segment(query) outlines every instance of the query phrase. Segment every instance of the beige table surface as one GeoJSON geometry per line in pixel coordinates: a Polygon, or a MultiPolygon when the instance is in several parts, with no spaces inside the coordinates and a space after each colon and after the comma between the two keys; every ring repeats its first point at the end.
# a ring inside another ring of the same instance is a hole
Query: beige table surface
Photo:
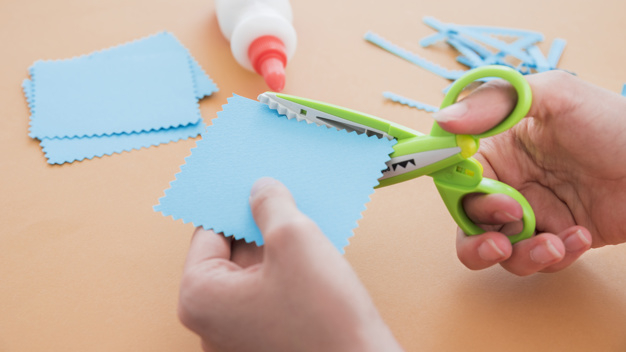
{"type": "MultiPolygon", "coordinates": [[[[151,210],[195,144],[195,139],[59,166],[48,166],[38,143],[27,136],[29,114],[20,86],[34,60],[69,58],[166,30],[175,34],[219,86],[221,91],[200,103],[203,119],[209,123],[233,93],[252,98],[267,89],[260,77],[239,67],[232,58],[228,44],[218,30],[212,0],[75,0],[0,0],[0,289],[0,351],[200,351],[198,339],[179,324],[175,312],[181,269],[193,228],[151,210]]],[[[475,273],[459,264],[454,249],[455,226],[428,177],[374,192],[345,254],[372,295],[385,319],[407,351],[626,351],[626,245],[593,250],[572,267],[556,274],[518,278],[497,267],[475,273]]],[[[293,9],[299,45],[287,71],[288,79],[285,92],[326,101],[372,113],[427,133],[432,122],[428,114],[386,101],[381,94],[387,89],[437,106],[447,81],[364,42],[363,36],[369,29],[448,68],[462,68],[454,62],[455,52],[443,45],[430,49],[420,48],[417,40],[434,32],[421,22],[422,16],[433,16],[445,22],[514,27],[542,32],[547,40],[540,46],[546,53],[553,38],[565,38],[568,44],[559,66],[591,82],[619,93],[626,80],[626,4],[623,0],[599,1],[425,1],[293,0],[293,9]]]]}

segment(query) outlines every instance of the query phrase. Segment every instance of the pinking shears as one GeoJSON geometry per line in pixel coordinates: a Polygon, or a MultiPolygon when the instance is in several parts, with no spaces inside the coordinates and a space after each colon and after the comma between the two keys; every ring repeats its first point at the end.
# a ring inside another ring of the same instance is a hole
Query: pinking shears
{"type": "Polygon", "coordinates": [[[367,135],[397,140],[377,187],[384,187],[425,175],[431,176],[448,210],[461,229],[470,236],[486,232],[471,220],[464,211],[462,201],[466,195],[478,193],[487,194],[499,193],[508,195],[517,201],[523,209],[522,221],[523,225],[521,232],[509,236],[510,241],[514,243],[532,236],[535,230],[535,215],[528,201],[514,188],[501,182],[483,177],[482,165],[472,156],[478,151],[480,139],[492,136],[506,131],[526,116],[531,106],[532,96],[530,86],[520,73],[506,66],[485,66],[469,71],[453,83],[446,95],[440,107],[442,109],[456,102],[463,89],[475,81],[488,78],[498,78],[506,80],[515,88],[517,95],[517,102],[511,113],[495,127],[483,133],[471,135],[452,134],[444,130],[435,121],[429,135],[423,134],[403,126],[380,118],[353,110],[313,100],[277,93],[267,92],[260,95],[258,100],[287,117],[367,135]]]}

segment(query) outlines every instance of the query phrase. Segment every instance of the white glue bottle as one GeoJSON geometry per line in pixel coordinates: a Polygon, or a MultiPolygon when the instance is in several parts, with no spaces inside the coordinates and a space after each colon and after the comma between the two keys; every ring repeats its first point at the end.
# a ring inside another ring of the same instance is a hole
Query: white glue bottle
{"type": "Polygon", "coordinates": [[[296,32],[292,25],[292,13],[289,0],[215,0],[217,17],[220,29],[223,34],[230,42],[232,54],[240,65],[263,76],[268,86],[274,91],[279,92],[285,87],[285,67],[295,52],[297,41],[296,32]]]}

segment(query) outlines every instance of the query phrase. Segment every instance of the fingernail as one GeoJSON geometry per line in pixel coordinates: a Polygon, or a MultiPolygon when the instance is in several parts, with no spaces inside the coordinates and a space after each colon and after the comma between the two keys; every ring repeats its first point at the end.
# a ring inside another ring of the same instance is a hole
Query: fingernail
{"type": "Polygon", "coordinates": [[[550,241],[545,241],[531,250],[530,255],[532,261],[539,264],[545,264],[550,263],[556,260],[561,258],[561,254],[559,252],[555,247],[550,241]]]}
{"type": "Polygon", "coordinates": [[[521,219],[514,216],[508,212],[504,211],[498,211],[494,213],[494,219],[498,222],[504,223],[513,222],[521,220],[521,219]]]}
{"type": "Polygon", "coordinates": [[[250,192],[250,196],[251,198],[258,194],[260,190],[268,186],[276,183],[277,182],[275,179],[268,177],[264,177],[259,179],[253,184],[253,185],[250,192]]]}
{"type": "Polygon", "coordinates": [[[458,102],[436,112],[432,116],[436,121],[441,122],[447,122],[457,120],[463,117],[468,110],[467,105],[463,102],[458,102]]]}
{"type": "Polygon", "coordinates": [[[579,229],[567,237],[564,241],[565,248],[569,252],[577,252],[584,249],[589,247],[591,245],[591,241],[586,237],[580,229],[579,229]]]}
{"type": "Polygon", "coordinates": [[[484,261],[491,262],[497,261],[506,257],[505,253],[502,250],[498,248],[494,240],[492,239],[488,239],[482,243],[478,248],[478,254],[484,261]]]}

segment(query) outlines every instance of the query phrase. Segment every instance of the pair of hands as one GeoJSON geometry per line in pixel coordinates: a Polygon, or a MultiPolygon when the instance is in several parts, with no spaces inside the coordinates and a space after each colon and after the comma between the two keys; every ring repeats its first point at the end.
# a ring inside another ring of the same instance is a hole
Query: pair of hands
{"type": "MultiPolygon", "coordinates": [[[[620,136],[626,129],[626,98],[586,83],[566,73],[554,71],[527,77],[533,92],[533,104],[528,117],[505,133],[483,140],[477,158],[483,163],[485,176],[502,181],[518,189],[528,200],[536,213],[538,234],[512,246],[505,234],[507,227],[516,226],[522,215],[521,207],[512,199],[503,195],[473,195],[464,200],[465,211],[477,223],[490,225],[488,233],[469,237],[459,231],[457,238],[458,258],[470,269],[483,269],[498,263],[516,275],[558,271],[568,266],[590,248],[626,242],[626,220],[622,215],[626,209],[626,162],[626,139],[620,136]]],[[[179,316],[184,325],[201,336],[205,351],[395,351],[401,349],[378,313],[366,291],[351,268],[312,221],[298,210],[288,190],[276,180],[262,179],[253,186],[250,202],[253,215],[264,237],[264,247],[233,240],[198,228],[193,237],[181,285],[179,316]]],[[[435,114],[435,118],[445,130],[455,133],[476,134],[487,130],[509,113],[515,102],[515,91],[505,83],[492,81],[459,102],[435,114]]]]}

